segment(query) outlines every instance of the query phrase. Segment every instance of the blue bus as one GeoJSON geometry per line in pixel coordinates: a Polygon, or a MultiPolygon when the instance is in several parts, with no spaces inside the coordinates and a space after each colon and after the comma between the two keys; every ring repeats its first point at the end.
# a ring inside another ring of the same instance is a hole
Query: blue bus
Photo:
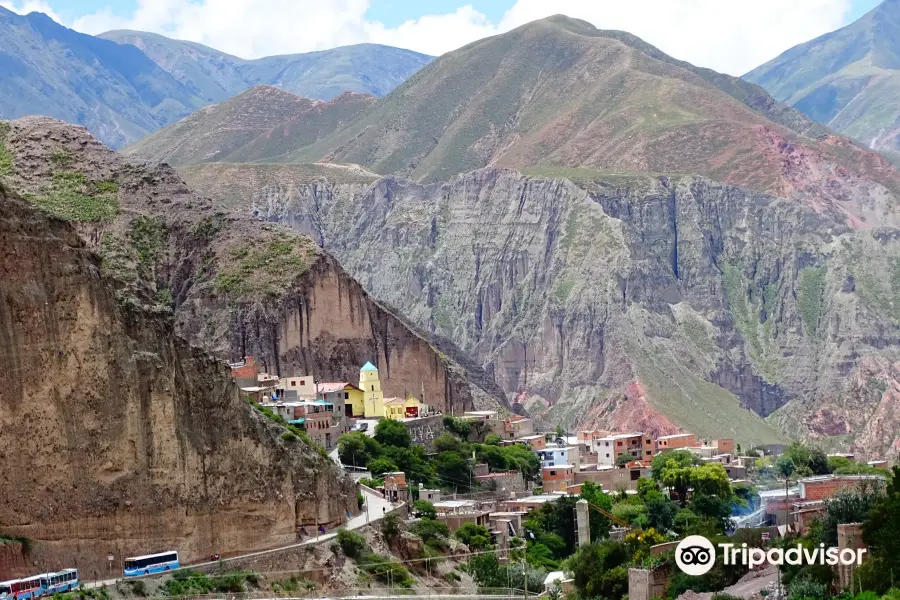
{"type": "Polygon", "coordinates": [[[77,569],[67,569],[59,572],[45,573],[27,578],[0,582],[0,600],[32,600],[57,593],[65,593],[79,588],[77,569]]]}
{"type": "Polygon", "coordinates": [[[65,593],[79,588],[79,582],[77,569],[67,569],[57,572],[47,573],[42,576],[46,579],[46,594],[51,595],[55,593],[65,593]]]}
{"type": "Polygon", "coordinates": [[[7,597],[18,600],[29,600],[39,598],[46,593],[46,580],[45,575],[37,575],[32,577],[4,582],[0,587],[4,588],[8,588],[8,591],[0,592],[0,598],[4,597],[3,593],[7,593],[7,597]]]}
{"type": "Polygon", "coordinates": [[[126,558],[124,564],[124,577],[134,577],[173,570],[179,568],[178,552],[174,551],[170,551],[154,554],[141,556],[130,558],[126,558]]]}

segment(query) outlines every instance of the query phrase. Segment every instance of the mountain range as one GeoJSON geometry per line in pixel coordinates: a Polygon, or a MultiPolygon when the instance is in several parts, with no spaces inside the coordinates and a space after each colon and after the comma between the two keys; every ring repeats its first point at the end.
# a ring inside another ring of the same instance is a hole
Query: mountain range
{"type": "Polygon", "coordinates": [[[850,25],[794,47],[744,75],[744,79],[761,85],[778,100],[791,104],[815,120],[856,139],[896,160],[900,158],[900,0],[884,0],[881,4],[850,25]]]}
{"type": "MultiPolygon", "coordinates": [[[[190,185],[250,219],[261,217],[298,228],[335,256],[372,294],[439,339],[449,339],[496,379],[507,395],[545,423],[671,433],[683,428],[707,437],[731,435],[750,444],[805,437],[830,448],[850,445],[872,455],[898,450],[900,321],[893,299],[900,291],[900,242],[897,170],[880,155],[819,125],[751,83],[679,62],[625,32],[603,32],[581,21],[554,16],[441,56],[383,99],[376,100],[330,134],[286,134],[279,123],[257,138],[280,142],[248,162],[218,162],[188,155],[179,170],[190,185]]],[[[145,145],[174,134],[174,126],[147,138],[145,145]]],[[[209,117],[224,132],[230,121],[209,117]]]]}
{"type": "Polygon", "coordinates": [[[275,85],[316,99],[329,100],[345,91],[384,95],[430,60],[428,56],[395,48],[368,44],[310,53],[246,61],[193,43],[171,40],[157,35],[116,30],[98,37],[82,34],[62,26],[40,12],[21,16],[0,6],[0,119],[12,119],[28,115],[47,115],[86,126],[105,143],[114,148],[125,146],[211,103],[218,102],[258,84],[275,85]]]}
{"type": "Polygon", "coordinates": [[[407,350],[385,353],[386,362],[404,361],[396,385],[412,383],[418,363],[430,365],[433,396],[444,380],[449,404],[522,407],[547,425],[639,429],[658,434],[689,430],[705,437],[731,436],[744,443],[775,443],[798,438],[874,456],[900,451],[900,311],[900,173],[887,158],[809,117],[816,112],[777,100],[757,84],[678,61],[629,33],[599,30],[584,21],[556,15],[465,46],[429,62],[386,96],[349,92],[327,99],[304,98],[278,78],[259,82],[246,77],[269,63],[236,59],[207,48],[134,32],[112,32],[89,43],[135,49],[152,75],[184,95],[183,111],[198,97],[204,107],[124,149],[116,159],[57,123],[27,120],[12,124],[4,166],[26,199],[57,216],[83,213],[102,222],[109,209],[107,172],[130,192],[137,159],[174,164],[191,188],[214,199],[212,206],[183,186],[165,165],[147,175],[166,184],[143,196],[175,250],[162,252],[154,232],[132,218],[145,209],[133,201],[105,227],[80,225],[83,234],[130,289],[146,281],[158,304],[174,310],[176,331],[221,356],[257,353],[276,368],[314,364],[339,376],[340,357],[360,353],[358,341],[329,344],[323,329],[315,349],[308,346],[309,310],[350,310],[326,319],[334,331],[391,328],[377,343],[395,349],[399,338],[418,348],[412,360],[407,350]],[[228,227],[198,240],[199,215],[229,219],[228,227]],[[342,290],[362,285],[374,300],[357,291],[346,303],[342,290]],[[91,179],[71,175],[70,160],[91,179]],[[145,245],[156,248],[146,265],[145,245]],[[341,274],[332,254],[354,280],[341,274]]]}

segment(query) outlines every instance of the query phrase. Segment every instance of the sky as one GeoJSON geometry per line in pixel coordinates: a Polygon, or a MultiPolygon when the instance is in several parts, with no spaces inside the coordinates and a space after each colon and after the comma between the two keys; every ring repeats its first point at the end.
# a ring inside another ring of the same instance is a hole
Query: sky
{"type": "Polygon", "coordinates": [[[850,23],[878,4],[878,0],[473,0],[259,0],[0,0],[0,5],[23,14],[37,9],[72,29],[91,34],[124,28],[155,32],[178,39],[192,40],[244,58],[320,50],[342,45],[367,42],[397,46],[437,56],[483,37],[501,33],[533,20],[560,13],[585,20],[602,29],[627,30],[678,59],[734,75],[743,74],[793,46],[850,23]]]}

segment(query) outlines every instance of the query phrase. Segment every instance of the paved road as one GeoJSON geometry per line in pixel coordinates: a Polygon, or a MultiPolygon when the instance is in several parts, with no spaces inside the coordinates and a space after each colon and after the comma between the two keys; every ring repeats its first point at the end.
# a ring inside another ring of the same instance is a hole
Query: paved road
{"type": "MultiPolygon", "coordinates": [[[[365,501],[362,511],[359,515],[352,517],[344,527],[351,530],[363,527],[369,523],[382,519],[387,512],[393,509],[395,505],[378,495],[361,488],[365,501]]],[[[334,531],[321,535],[315,536],[301,542],[268,550],[261,551],[225,558],[215,562],[208,561],[185,566],[181,568],[194,568],[226,563],[236,560],[255,557],[278,552],[294,548],[323,543],[336,537],[338,532],[334,531]]],[[[119,579],[107,579],[109,580],[87,581],[82,582],[84,587],[91,588],[114,585],[119,579]]]]}

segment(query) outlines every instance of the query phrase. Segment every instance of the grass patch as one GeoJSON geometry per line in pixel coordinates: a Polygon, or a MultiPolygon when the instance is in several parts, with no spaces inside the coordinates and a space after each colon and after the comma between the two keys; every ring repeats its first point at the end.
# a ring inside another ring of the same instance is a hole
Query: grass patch
{"type": "Polygon", "coordinates": [[[0,178],[11,174],[13,170],[13,164],[12,157],[6,146],[6,139],[9,129],[9,125],[5,123],[0,123],[0,178]]]}
{"type": "Polygon", "coordinates": [[[413,583],[408,571],[403,565],[389,557],[372,552],[366,552],[355,560],[362,571],[368,574],[381,583],[390,584],[398,587],[407,588],[412,587],[413,583]]]}
{"type": "Polygon", "coordinates": [[[742,266],[726,263],[722,264],[723,280],[729,307],[734,318],[736,327],[745,340],[747,353],[756,368],[757,373],[770,383],[777,383],[780,378],[778,352],[772,336],[772,320],[771,315],[778,297],[778,284],[774,282],[767,285],[761,291],[755,281],[745,281],[742,266]],[[765,320],[760,322],[765,314],[765,320]]]}
{"type": "Polygon", "coordinates": [[[78,222],[111,222],[119,212],[119,204],[116,192],[101,191],[96,183],[88,182],[84,174],[72,170],[53,173],[49,187],[41,194],[28,197],[32,202],[51,215],[64,220],[78,222]]]}
{"type": "Polygon", "coordinates": [[[797,303],[805,331],[810,337],[814,337],[818,334],[822,312],[827,267],[810,267],[802,269],[799,275],[799,289],[797,293],[797,303]]]}
{"type": "Polygon", "coordinates": [[[277,295],[289,286],[296,278],[307,270],[312,263],[316,254],[315,248],[308,239],[281,234],[273,239],[256,244],[246,244],[232,251],[228,263],[220,272],[216,280],[216,287],[222,293],[241,298],[249,296],[256,292],[271,295],[277,295]]]}
{"type": "Polygon", "coordinates": [[[137,251],[139,263],[146,266],[153,261],[166,242],[168,235],[165,225],[156,219],[140,215],[129,223],[127,235],[129,241],[137,251]]]}
{"type": "Polygon", "coordinates": [[[172,578],[165,583],[162,588],[167,596],[181,596],[207,594],[214,592],[223,593],[241,593],[247,591],[247,586],[259,587],[259,576],[253,571],[240,571],[218,574],[211,576],[192,570],[188,569],[175,571],[172,578]]]}

